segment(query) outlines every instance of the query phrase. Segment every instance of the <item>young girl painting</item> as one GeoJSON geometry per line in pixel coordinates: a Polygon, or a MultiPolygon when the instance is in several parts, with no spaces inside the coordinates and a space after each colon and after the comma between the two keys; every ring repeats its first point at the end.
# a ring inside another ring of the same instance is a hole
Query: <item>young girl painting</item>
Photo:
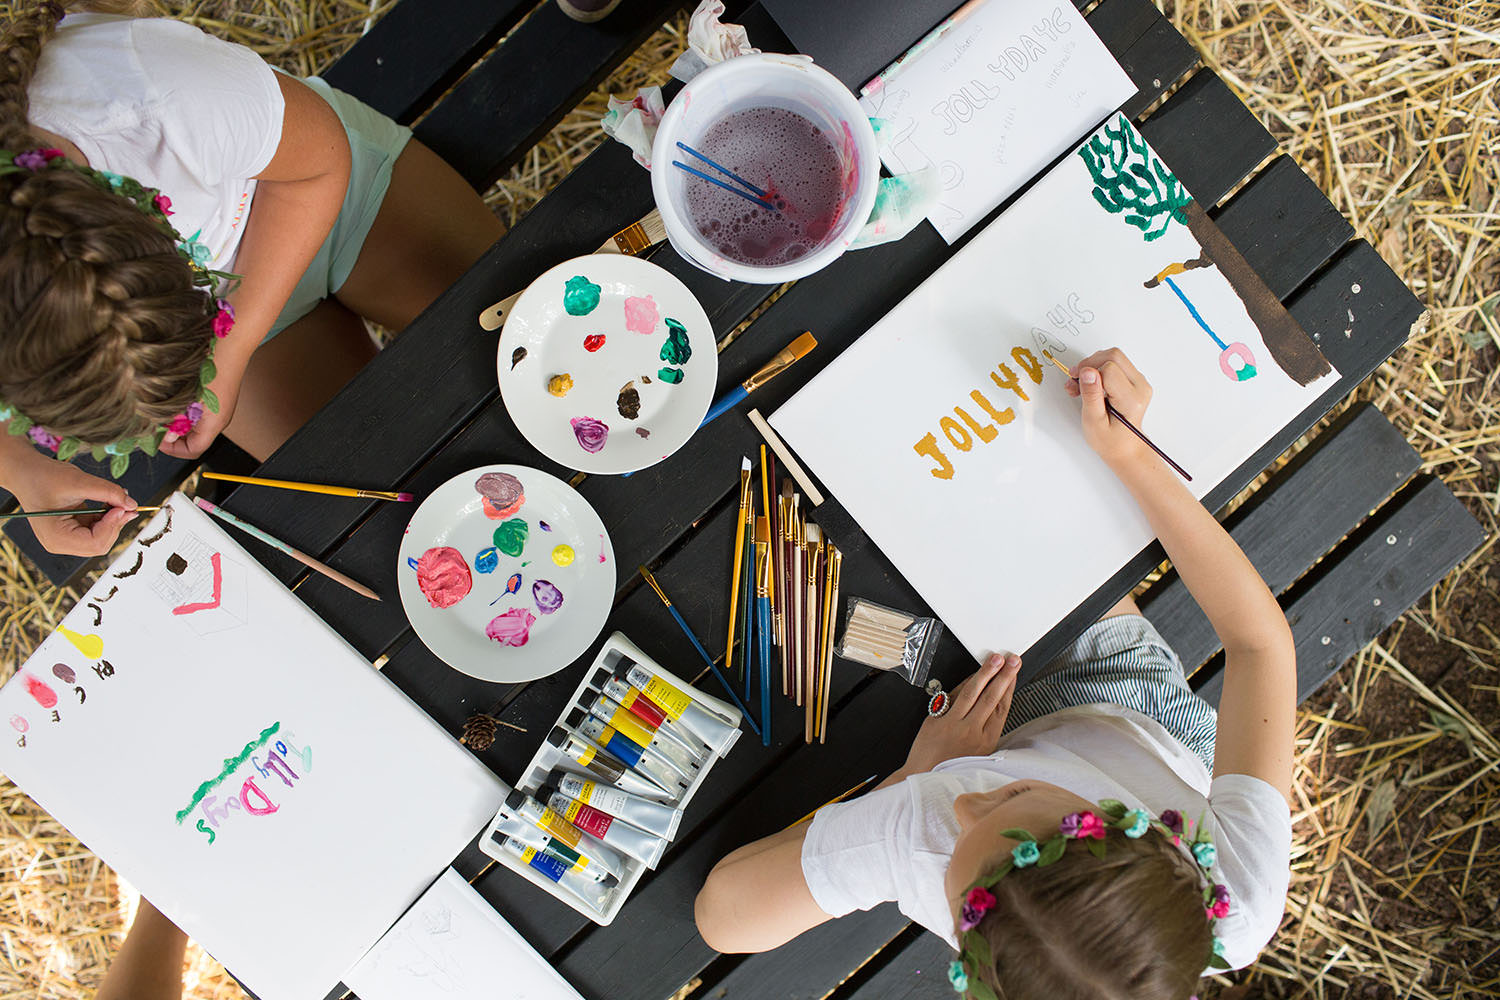
{"type": "Polygon", "coordinates": [[[123,468],[137,449],[195,458],[222,431],[256,457],[266,457],[346,382],[375,352],[362,318],[399,331],[443,291],[504,232],[466,181],[395,122],[314,77],[303,80],[277,72],[251,51],[170,19],[135,18],[130,0],[44,1],[20,5],[6,27],[0,59],[0,428],[0,483],[28,509],[110,505],[104,516],[37,519],[32,527],[54,552],[92,554],[107,551],[136,505],[120,486],[78,471],[65,460],[83,450],[123,468]]]}
{"type": "Polygon", "coordinates": [[[1127,598],[1089,629],[1038,678],[1017,691],[1018,657],[995,655],[952,693],[949,711],[924,721],[903,767],[867,796],[820,809],[813,820],[738,849],[714,867],[695,904],[704,940],[721,951],[769,950],[829,918],[889,901],[957,949],[948,977],[958,994],[980,1000],[1187,999],[1206,970],[1250,965],[1280,923],[1289,876],[1291,765],[1296,684],[1292,639],[1282,611],[1242,552],[1166,466],[1106,412],[1105,398],[1138,426],[1150,399],[1151,387],[1123,354],[1115,349],[1088,357],[1074,369],[1068,392],[1081,398],[1084,437],[1138,501],[1179,573],[1223,642],[1226,658],[1219,714],[1188,689],[1179,661],[1127,598]]]}

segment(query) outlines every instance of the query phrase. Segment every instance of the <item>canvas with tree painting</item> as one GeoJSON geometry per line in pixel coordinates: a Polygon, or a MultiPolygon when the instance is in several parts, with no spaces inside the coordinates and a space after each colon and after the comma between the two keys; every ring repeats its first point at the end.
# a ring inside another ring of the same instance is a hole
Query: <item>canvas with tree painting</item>
{"type": "Polygon", "coordinates": [[[265,1000],[323,996],[488,821],[503,798],[505,788],[185,497],[175,494],[0,692],[0,714],[9,738],[0,742],[0,766],[15,783],[265,1000]]]}
{"type": "Polygon", "coordinates": [[[1070,365],[1098,349],[1122,347],[1156,390],[1142,430],[1192,474],[1194,495],[1203,497],[1290,420],[1330,391],[1338,374],[1126,118],[1116,115],[771,417],[776,427],[977,659],[994,650],[1024,651],[1153,539],[1152,533],[1130,496],[1082,440],[1077,402],[1064,393],[1062,372],[1045,361],[1044,350],[1070,365]]]}

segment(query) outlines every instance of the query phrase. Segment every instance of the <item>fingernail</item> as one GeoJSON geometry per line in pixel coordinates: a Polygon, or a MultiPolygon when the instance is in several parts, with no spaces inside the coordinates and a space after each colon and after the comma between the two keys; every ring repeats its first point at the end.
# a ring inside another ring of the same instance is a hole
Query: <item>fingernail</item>
{"type": "Polygon", "coordinates": [[[1081,381],[1087,384],[1095,384],[1098,380],[1098,374],[1096,370],[1090,369],[1083,369],[1080,376],[1081,381]]]}
{"type": "Polygon", "coordinates": [[[179,439],[179,435],[173,432],[169,431],[163,435],[162,443],[170,443],[179,439]]]}

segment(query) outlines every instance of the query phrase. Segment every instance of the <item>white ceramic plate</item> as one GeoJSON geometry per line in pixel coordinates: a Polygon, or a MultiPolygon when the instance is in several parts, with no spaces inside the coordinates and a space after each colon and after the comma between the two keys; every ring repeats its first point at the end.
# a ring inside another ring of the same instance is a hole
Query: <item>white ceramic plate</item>
{"type": "Polygon", "coordinates": [[[603,629],[617,588],[613,550],[600,518],[583,497],[565,482],[538,470],[516,465],[495,465],[473,469],[446,482],[423,501],[408,524],[398,552],[398,589],[407,617],[424,644],[452,667],[484,681],[521,682],[549,675],[574,661],[603,629]],[[495,499],[487,500],[478,487],[480,481],[495,499]]]}
{"type": "Polygon", "coordinates": [[[499,338],[497,365],[500,391],[508,411],[525,438],[544,454],[568,468],[594,473],[630,473],[661,461],[685,443],[701,423],[711,404],[717,376],[716,346],[706,313],[684,284],[669,272],[644,260],[618,254],[598,254],[567,261],[541,275],[519,298],[499,338]]]}

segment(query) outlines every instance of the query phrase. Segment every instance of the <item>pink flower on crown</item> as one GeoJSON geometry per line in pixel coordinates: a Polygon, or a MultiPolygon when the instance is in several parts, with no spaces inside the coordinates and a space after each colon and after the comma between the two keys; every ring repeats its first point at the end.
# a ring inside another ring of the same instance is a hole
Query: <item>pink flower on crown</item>
{"type": "Polygon", "coordinates": [[[172,202],[168,196],[159,193],[153,197],[153,203],[157,209],[167,216],[171,216],[173,213],[171,209],[172,202]]]}
{"type": "Polygon", "coordinates": [[[202,402],[193,402],[184,413],[180,414],[171,421],[168,426],[168,431],[180,437],[189,434],[204,412],[202,402]]]}
{"type": "Polygon", "coordinates": [[[981,886],[975,886],[969,890],[960,913],[960,929],[967,932],[977,926],[984,916],[996,903],[994,895],[987,889],[981,886]]]}
{"type": "Polygon", "coordinates": [[[1105,827],[1101,818],[1093,812],[1084,811],[1070,814],[1064,817],[1060,824],[1060,831],[1067,837],[1073,839],[1081,839],[1088,838],[1103,839],[1106,834],[1105,827]]]}
{"type": "Polygon", "coordinates": [[[223,299],[216,300],[218,310],[213,320],[212,326],[214,334],[219,338],[227,336],[234,326],[235,320],[235,311],[231,303],[223,299]]]}
{"type": "Polygon", "coordinates": [[[1229,904],[1226,899],[1225,901],[1216,901],[1205,910],[1206,917],[1214,919],[1226,918],[1229,912],[1229,904]]]}
{"type": "Polygon", "coordinates": [[[26,432],[29,439],[39,446],[55,453],[61,444],[61,439],[56,435],[39,426],[33,426],[26,432]]]}
{"type": "Polygon", "coordinates": [[[35,171],[43,168],[53,160],[63,157],[64,153],[60,149],[52,148],[40,148],[23,152],[13,157],[13,163],[18,166],[35,171]]]}

